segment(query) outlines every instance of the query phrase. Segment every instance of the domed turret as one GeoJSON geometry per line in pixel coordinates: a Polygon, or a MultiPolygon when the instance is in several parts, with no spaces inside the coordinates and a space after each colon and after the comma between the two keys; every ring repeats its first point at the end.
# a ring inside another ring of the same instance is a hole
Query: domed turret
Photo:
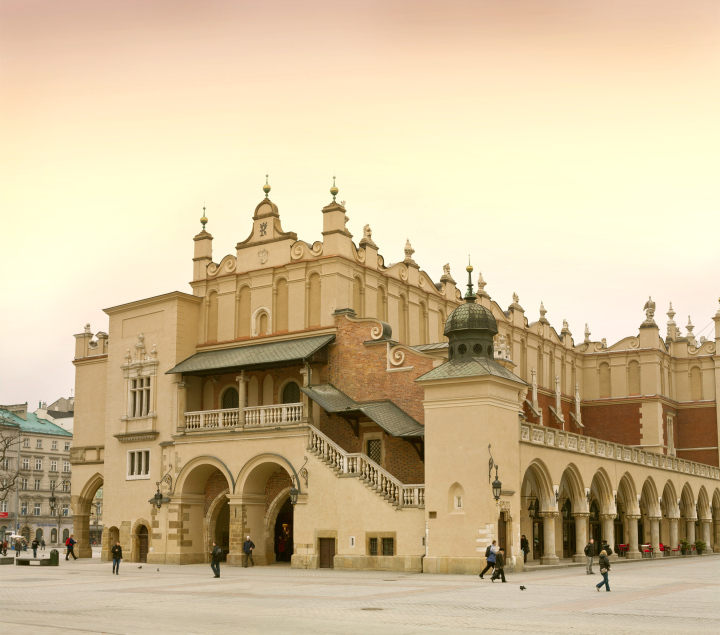
{"type": "Polygon", "coordinates": [[[458,307],[448,316],[445,325],[444,334],[449,338],[449,359],[456,361],[484,358],[494,360],[493,338],[498,332],[497,322],[489,309],[475,303],[476,297],[473,291],[471,276],[474,267],[469,264],[466,269],[468,273],[468,290],[465,296],[465,304],[458,307]]]}

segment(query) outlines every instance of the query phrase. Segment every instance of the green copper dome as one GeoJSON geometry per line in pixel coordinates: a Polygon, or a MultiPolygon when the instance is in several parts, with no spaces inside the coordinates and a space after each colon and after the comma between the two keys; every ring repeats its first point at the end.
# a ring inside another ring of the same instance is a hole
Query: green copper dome
{"type": "Polygon", "coordinates": [[[455,309],[446,320],[444,333],[447,337],[452,332],[481,329],[488,331],[493,335],[498,334],[498,329],[496,321],[490,310],[473,302],[467,302],[455,309]]]}

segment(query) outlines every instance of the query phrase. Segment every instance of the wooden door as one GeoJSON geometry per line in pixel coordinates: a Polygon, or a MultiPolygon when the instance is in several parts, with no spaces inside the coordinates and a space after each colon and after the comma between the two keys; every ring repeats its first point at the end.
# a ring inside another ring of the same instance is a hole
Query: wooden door
{"type": "Polygon", "coordinates": [[[320,568],[334,568],[335,542],[335,538],[319,538],[320,564],[320,568]]]}
{"type": "Polygon", "coordinates": [[[504,550],[507,555],[508,552],[506,545],[507,523],[503,512],[498,519],[498,548],[504,550]]]}
{"type": "Polygon", "coordinates": [[[543,520],[533,520],[533,530],[532,553],[532,559],[538,560],[543,556],[544,542],[544,531],[543,520]]]}
{"type": "Polygon", "coordinates": [[[139,550],[139,562],[144,563],[148,562],[147,561],[148,548],[149,542],[148,530],[144,525],[138,530],[139,550]]]}

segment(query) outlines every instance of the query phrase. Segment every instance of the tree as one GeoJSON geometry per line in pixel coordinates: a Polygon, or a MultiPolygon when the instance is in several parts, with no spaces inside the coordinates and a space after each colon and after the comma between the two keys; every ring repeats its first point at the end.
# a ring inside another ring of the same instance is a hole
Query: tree
{"type": "Polygon", "coordinates": [[[21,441],[21,431],[19,425],[4,413],[0,413],[0,501],[5,500],[11,492],[15,490],[19,475],[18,448],[21,441]]]}

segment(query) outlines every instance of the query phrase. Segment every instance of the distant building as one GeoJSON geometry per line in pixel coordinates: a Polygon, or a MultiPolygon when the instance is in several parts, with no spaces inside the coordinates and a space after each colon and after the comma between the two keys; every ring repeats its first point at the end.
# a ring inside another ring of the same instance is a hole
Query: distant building
{"type": "Polygon", "coordinates": [[[47,419],[71,433],[73,432],[74,416],[74,397],[60,398],[48,406],[45,402],[40,402],[38,408],[35,413],[38,417],[47,419]]]}
{"type": "Polygon", "coordinates": [[[13,532],[20,533],[30,543],[34,537],[45,540],[47,545],[62,543],[72,531],[73,521],[70,494],[70,481],[71,475],[70,452],[73,434],[50,421],[27,411],[27,404],[0,406],[0,435],[13,434],[19,429],[21,434],[19,443],[13,448],[6,465],[0,466],[5,473],[15,473],[19,470],[15,487],[0,504],[0,539],[13,532]],[[52,510],[50,504],[50,495],[55,489],[56,507],[52,510]]]}

